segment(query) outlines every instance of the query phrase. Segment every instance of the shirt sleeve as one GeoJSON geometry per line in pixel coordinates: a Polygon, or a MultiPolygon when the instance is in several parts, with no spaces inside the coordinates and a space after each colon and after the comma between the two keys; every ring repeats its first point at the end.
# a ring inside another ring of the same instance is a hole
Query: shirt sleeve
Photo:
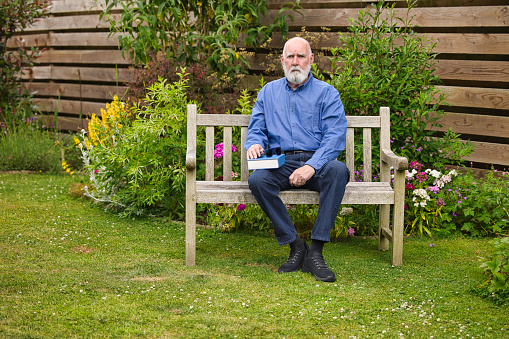
{"type": "Polygon", "coordinates": [[[320,117],[322,136],[322,140],[319,147],[315,152],[312,158],[307,161],[306,164],[311,166],[316,170],[318,170],[326,164],[326,163],[339,157],[340,153],[345,149],[346,141],[347,122],[343,104],[339,94],[335,88],[331,87],[328,90],[320,109],[320,117]]]}
{"type": "Polygon", "coordinates": [[[248,128],[246,140],[244,147],[247,151],[252,145],[258,144],[267,149],[268,143],[268,131],[266,125],[266,120],[264,110],[264,95],[267,85],[260,90],[255,104],[253,107],[251,116],[248,128]]]}

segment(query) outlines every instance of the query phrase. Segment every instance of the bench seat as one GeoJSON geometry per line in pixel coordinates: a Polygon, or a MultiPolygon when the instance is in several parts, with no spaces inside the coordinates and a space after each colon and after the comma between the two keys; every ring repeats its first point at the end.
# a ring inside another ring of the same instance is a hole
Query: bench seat
{"type": "MultiPolygon", "coordinates": [[[[247,182],[237,181],[196,181],[196,199],[197,203],[223,203],[254,204],[256,201],[251,193],[247,182]]],[[[351,182],[347,184],[342,204],[394,204],[394,191],[390,184],[385,182],[351,182]]],[[[279,194],[280,197],[285,204],[319,204],[319,193],[304,189],[293,189],[288,191],[284,191],[279,194]]]]}

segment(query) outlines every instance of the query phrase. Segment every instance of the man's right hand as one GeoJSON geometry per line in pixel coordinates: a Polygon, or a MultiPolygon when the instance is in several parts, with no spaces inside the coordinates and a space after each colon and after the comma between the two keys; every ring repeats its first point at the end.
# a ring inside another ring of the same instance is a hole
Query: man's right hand
{"type": "Polygon", "coordinates": [[[263,154],[264,150],[264,149],[261,145],[257,144],[253,144],[255,145],[250,146],[248,150],[247,151],[247,159],[255,159],[259,157],[263,154]]]}

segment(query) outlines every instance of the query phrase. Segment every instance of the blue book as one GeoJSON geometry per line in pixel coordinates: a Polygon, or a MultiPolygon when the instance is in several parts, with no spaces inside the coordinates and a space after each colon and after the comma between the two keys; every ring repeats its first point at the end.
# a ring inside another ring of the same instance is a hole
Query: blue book
{"type": "Polygon", "coordinates": [[[250,170],[261,169],[273,169],[281,167],[285,162],[285,156],[284,154],[278,155],[275,154],[269,157],[265,156],[267,155],[262,155],[262,156],[256,159],[248,159],[248,169],[250,170]]]}

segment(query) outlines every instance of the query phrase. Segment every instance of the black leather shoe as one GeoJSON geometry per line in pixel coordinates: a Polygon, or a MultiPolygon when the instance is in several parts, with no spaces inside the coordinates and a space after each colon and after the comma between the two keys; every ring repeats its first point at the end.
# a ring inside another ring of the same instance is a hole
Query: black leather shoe
{"type": "Polygon", "coordinates": [[[304,240],[304,248],[299,250],[295,250],[291,249],[289,256],[287,260],[284,264],[279,267],[278,272],[279,273],[287,273],[297,271],[301,269],[302,265],[307,253],[308,247],[308,246],[304,240]]]}
{"type": "Polygon", "coordinates": [[[329,282],[334,282],[336,279],[335,275],[328,267],[321,253],[309,253],[304,260],[302,268],[302,272],[307,273],[312,273],[316,280],[320,281],[329,282]]]}

